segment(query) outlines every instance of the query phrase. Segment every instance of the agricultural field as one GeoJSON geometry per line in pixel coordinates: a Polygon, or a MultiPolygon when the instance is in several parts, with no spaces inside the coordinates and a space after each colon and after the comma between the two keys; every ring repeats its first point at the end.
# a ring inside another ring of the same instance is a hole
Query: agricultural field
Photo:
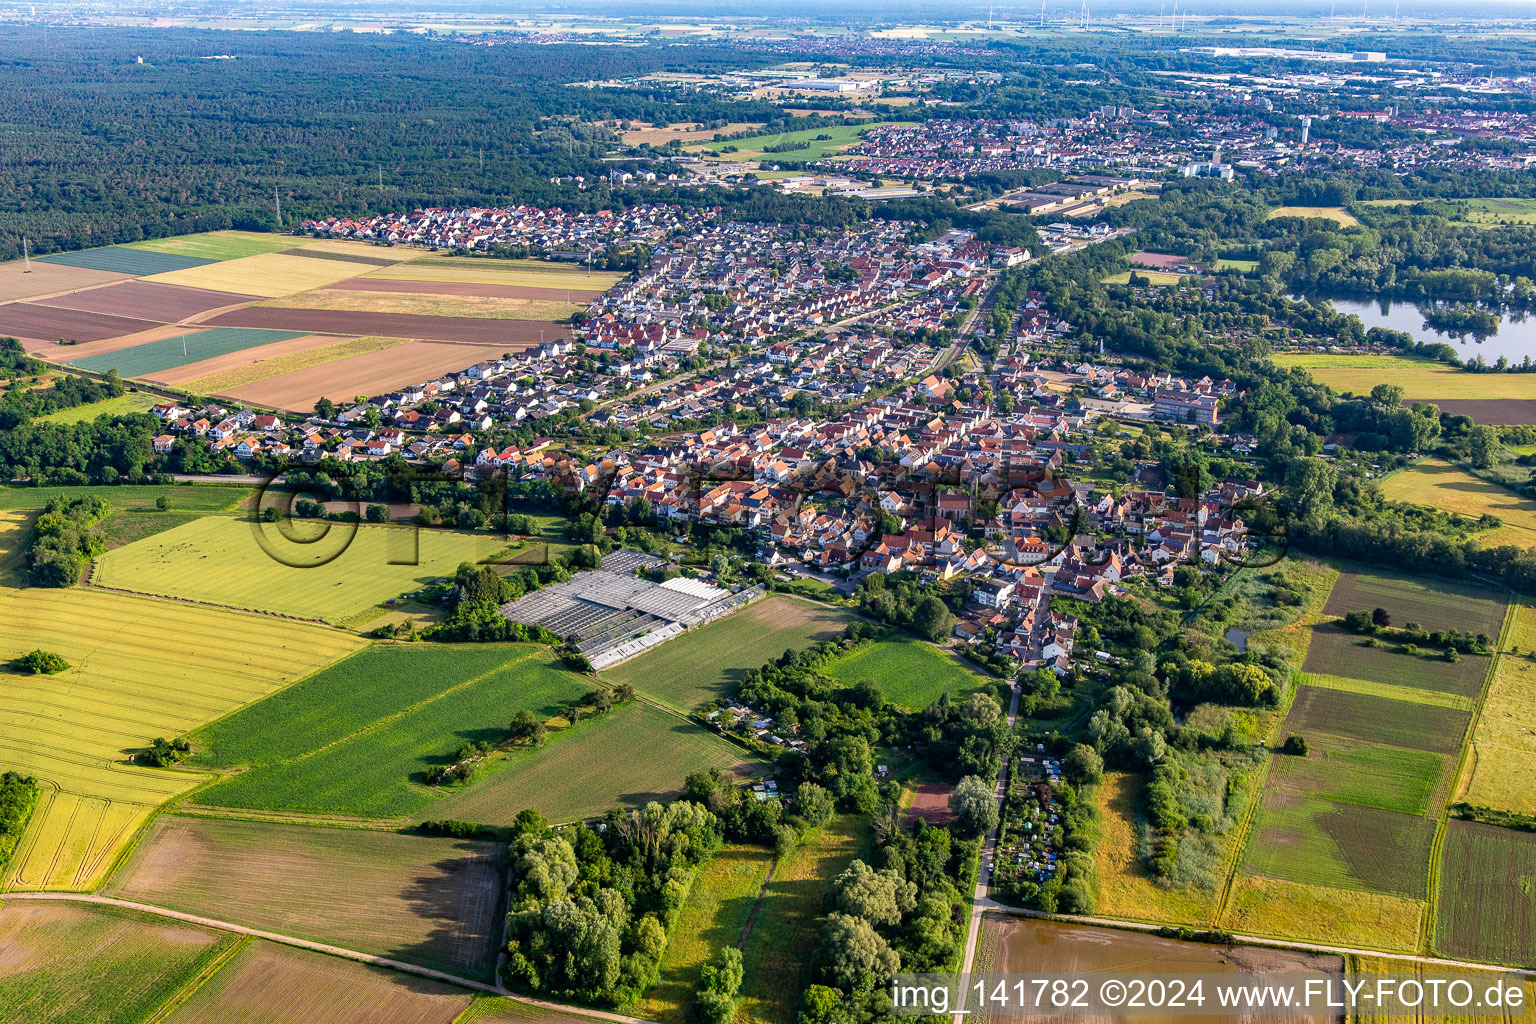
{"type": "Polygon", "coordinates": [[[123,377],[155,377],[169,371],[234,353],[280,343],[305,336],[302,332],[223,328],[217,329],[192,330],[103,353],[70,360],[68,365],[99,373],[115,370],[123,377]]]}
{"type": "Polygon", "coordinates": [[[1309,793],[1270,788],[1254,824],[1244,866],[1247,873],[1296,882],[1385,893],[1409,898],[1425,898],[1435,822],[1429,818],[1329,800],[1309,793]]]}
{"type": "Polygon", "coordinates": [[[483,778],[431,805],[430,815],[507,826],[524,807],[534,807],[554,822],[572,821],[599,815],[614,807],[637,808],[652,800],[666,801],[681,792],[687,774],[716,767],[743,776],[759,774],[766,767],[746,752],[691,722],[639,700],[575,727],[566,735],[556,734],[544,749],[513,754],[504,765],[493,765],[483,778]]]}
{"type": "MultiPolygon", "coordinates": [[[[501,346],[502,353],[531,348],[545,341],[567,340],[571,337],[569,325],[531,318],[492,319],[481,316],[452,316],[394,312],[355,311],[347,309],[282,306],[248,306],[217,314],[203,322],[214,327],[254,328],[310,334],[365,335],[501,346]]],[[[5,315],[0,307],[0,324],[5,315]]]]}
{"type": "Polygon", "coordinates": [[[592,1024],[592,1017],[573,1013],[564,1013],[528,1003],[514,997],[477,996],[474,1002],[453,1024],[592,1024]]]}
{"type": "Polygon", "coordinates": [[[39,421],[64,424],[70,424],[90,421],[102,416],[119,416],[147,411],[163,399],[141,392],[127,392],[118,397],[65,409],[58,410],[39,417],[39,421]]]}
{"type": "MultiPolygon", "coordinates": [[[[1478,694],[1492,661],[1488,656],[1464,655],[1456,663],[1446,662],[1435,648],[1423,647],[1418,655],[1403,653],[1395,642],[1383,641],[1380,647],[1367,646],[1365,637],[1352,633],[1332,621],[1316,626],[1303,671],[1339,677],[1375,681],[1395,687],[1428,692],[1446,692],[1471,699],[1478,694]]],[[[1402,621],[1394,614],[1394,625],[1402,621]]]]}
{"type": "Polygon", "coordinates": [[[1354,889],[1329,888],[1322,885],[1240,875],[1233,880],[1231,894],[1219,927],[1238,933],[1285,937],[1302,937],[1312,941],[1344,944],[1376,949],[1416,951],[1419,943],[1419,932],[1424,914],[1424,902],[1387,894],[1354,889]]]}
{"type": "Polygon", "coordinates": [[[1417,815],[1436,814],[1443,800],[1448,761],[1444,755],[1321,736],[1311,738],[1307,756],[1275,756],[1268,777],[1268,785],[1334,801],[1417,815]]]}
{"type": "Polygon", "coordinates": [[[29,271],[21,260],[0,264],[0,302],[7,302],[129,280],[131,275],[116,272],[100,271],[49,263],[34,262],[29,271]]]}
{"type": "Polygon", "coordinates": [[[1440,875],[1440,894],[1433,942],[1437,950],[1446,955],[1529,967],[1536,958],[1536,834],[1454,819],[1447,824],[1440,875]]]}
{"type": "Polygon", "coordinates": [[[774,859],[770,850],[760,846],[733,845],[725,847],[700,869],[662,960],[659,979],[633,1011],[638,1016],[671,1024],[686,1024],[701,966],[720,948],[737,945],[743,937],[774,859]]]}
{"type": "Polygon", "coordinates": [[[1388,611],[1395,626],[1416,621],[1430,630],[1452,628],[1497,637],[1503,621],[1507,602],[1505,595],[1486,587],[1396,573],[1383,569],[1361,566],[1352,566],[1340,573],[1324,609],[1326,614],[1340,618],[1349,611],[1382,607],[1388,611]]]}
{"type": "Polygon", "coordinates": [[[533,260],[509,260],[478,257],[448,256],[425,256],[406,264],[373,272],[366,276],[369,281],[416,281],[438,283],[475,284],[558,290],[599,294],[623,278],[624,274],[607,271],[594,271],[533,260]]]}
{"type": "MultiPolygon", "coordinates": [[[[1107,773],[1093,795],[1100,812],[1100,837],[1092,853],[1098,874],[1099,898],[1096,911],[1106,916],[1200,926],[1210,926],[1217,910],[1216,895],[1193,888],[1178,889],[1161,886],[1147,869],[1140,847],[1136,824],[1142,814],[1141,801],[1146,779],[1143,775],[1120,772],[1107,773]]],[[[1236,839],[1235,831],[1225,839],[1228,845],[1236,839]]]]}
{"type": "Polygon", "coordinates": [[[67,294],[39,300],[38,305],[136,318],[162,323],[180,322],[211,310],[251,301],[252,296],[154,283],[141,280],[131,280],[106,286],[76,291],[67,294]]]}
{"type": "Polygon", "coordinates": [[[1336,689],[1302,686],[1298,690],[1283,732],[1300,734],[1309,738],[1320,733],[1366,742],[1447,754],[1457,753],[1471,716],[1467,712],[1423,703],[1410,703],[1336,689]]]}
{"type": "Polygon", "coordinates": [[[712,149],[728,160],[763,160],[771,163],[777,158],[797,161],[808,161],[824,159],[856,144],[869,129],[894,124],[908,125],[912,122],[873,121],[865,124],[836,126],[747,137],[722,143],[705,143],[686,146],[688,152],[699,153],[712,149]],[[766,153],[763,147],[796,142],[809,142],[808,147],[779,153],[766,153]],[[725,147],[733,147],[733,152],[725,152],[725,147]],[[824,141],[818,136],[829,136],[824,141]]]}
{"type": "Polygon", "coordinates": [[[1472,736],[1470,762],[1473,774],[1463,798],[1471,804],[1536,816],[1536,774],[1529,769],[1536,761],[1536,660],[1524,652],[1536,651],[1536,610],[1523,603],[1515,614],[1509,637],[1510,649],[1502,655],[1472,736]]]}
{"type": "Polygon", "coordinates": [[[30,512],[4,511],[0,513],[0,589],[18,586],[24,582],[26,561],[26,546],[29,540],[32,518],[30,512]]]}
{"type": "Polygon", "coordinates": [[[157,375],[157,380],[181,387],[195,394],[216,394],[257,383],[280,375],[304,370],[360,355],[367,355],[409,343],[404,339],[362,337],[342,340],[326,335],[307,335],[289,341],[231,353],[157,375]]]}
{"type": "Polygon", "coordinates": [[[876,642],[834,662],[824,670],[831,677],[849,686],[866,679],[875,682],[891,702],[913,710],[923,709],[946,693],[953,699],[960,700],[972,693],[988,688],[990,680],[968,666],[956,656],[924,641],[908,638],[876,642]]]}
{"type": "Polygon", "coordinates": [[[627,682],[646,695],[683,711],[732,692],[747,669],[757,668],[781,656],[786,649],[802,649],[816,642],[840,636],[850,618],[836,609],[789,597],[777,596],[764,599],[733,615],[692,630],[602,674],[608,684],[627,682]]]}
{"type": "Polygon", "coordinates": [[[1536,547],[1536,503],[1490,481],[1484,480],[1439,459],[1425,459],[1415,465],[1385,477],[1381,482],[1382,495],[1389,500],[1434,507],[1475,520],[1486,513],[1502,520],[1502,526],[1476,534],[1476,541],[1487,546],[1512,544],[1522,548],[1536,547]]]}
{"type": "Polygon", "coordinates": [[[56,253],[39,258],[34,262],[141,276],[153,275],[199,267],[208,264],[209,260],[188,255],[141,250],[120,246],[103,247],[56,253]]]}
{"type": "Polygon", "coordinates": [[[1103,284],[1129,284],[1132,273],[1144,279],[1152,286],[1167,286],[1176,285],[1188,275],[1137,268],[1131,271],[1124,271],[1103,277],[1103,284]]]}
{"type": "Polygon", "coordinates": [[[131,766],[125,758],[158,736],[174,737],[254,700],[356,649],[361,641],[341,632],[268,617],[245,617],[213,609],[79,588],[57,590],[35,588],[0,592],[0,661],[40,647],[59,654],[73,667],[55,676],[13,676],[0,689],[0,767],[36,774],[46,784],[38,809],[14,859],[8,886],[17,889],[88,889],[95,885],[123,845],[155,807],[202,781],[198,775],[131,766]]]}
{"type": "Polygon", "coordinates": [[[472,996],[466,990],[431,980],[323,954],[258,940],[249,943],[166,1019],[167,1024],[367,1024],[383,1020],[396,1024],[450,1024],[471,1004],[472,996]]]}
{"type": "Polygon", "coordinates": [[[1342,207],[1332,206],[1280,206],[1270,212],[1269,219],[1282,217],[1317,218],[1332,219],[1342,227],[1358,226],[1359,222],[1355,217],[1342,207]]]}
{"type": "MultiPolygon", "coordinates": [[[[430,294],[420,289],[392,291],[371,287],[367,289],[349,288],[321,289],[261,304],[265,307],[397,315],[411,314],[441,318],[460,317],[551,322],[565,320],[584,306],[578,302],[562,301],[552,289],[549,297],[526,295],[516,296],[430,294]]],[[[368,281],[370,285],[390,283],[368,281]]]]}
{"type": "MultiPolygon", "coordinates": [[[[436,680],[437,692],[392,709],[357,728],[342,732],[361,718],[361,713],[347,708],[340,723],[312,719],[295,724],[296,739],[321,742],[287,758],[276,754],[287,744],[267,743],[256,755],[271,759],[195,795],[195,802],[210,806],[395,819],[423,811],[433,817],[466,817],[440,808],[452,805],[442,789],[425,785],[430,769],[455,762],[454,752],[466,741],[500,742],[516,712],[527,709],[543,722],[557,715],[561,702],[581,696],[589,687],[580,676],[562,668],[547,647],[501,647],[501,663],[470,677],[457,674],[436,680]]],[[[555,742],[545,751],[534,752],[534,759],[558,758],[561,743],[555,742]]],[[[612,770],[612,763],[591,765],[598,775],[612,770]]],[[[485,813],[469,820],[508,823],[485,813]]],[[[414,687],[407,681],[400,681],[407,694],[414,687]]],[[[611,717],[621,719],[626,711],[614,711],[611,717]]]]}
{"type": "Polygon", "coordinates": [[[673,141],[687,143],[713,140],[718,135],[733,135],[762,127],[762,123],[732,122],[717,128],[709,128],[697,122],[685,122],[663,126],[654,125],[643,122],[632,122],[632,128],[621,133],[622,141],[627,145],[647,144],[660,148],[673,141]]]}
{"type": "Polygon", "coordinates": [[[820,938],[820,916],[828,884],[856,858],[868,857],[869,831],[867,818],[847,814],[831,821],[806,839],[776,864],[746,938],[741,942],[745,971],[737,1019],[742,1024],[793,1024],[801,995],[808,982],[813,951],[820,938]]]}
{"type": "Polygon", "coordinates": [[[368,272],[369,265],[352,261],[309,258],[290,251],[277,251],[264,253],[158,274],[148,279],[160,283],[253,295],[265,298],[276,298],[330,285],[368,272]]]}
{"type": "Polygon", "coordinates": [[[391,832],[165,815],[157,819],[105,891],[118,897],[380,955],[473,978],[487,979],[493,971],[500,925],[497,913],[506,855],[502,844],[430,838],[391,832]]]}
{"type": "Polygon", "coordinates": [[[462,533],[402,526],[376,526],[327,523],[301,524],[305,537],[323,536],[310,544],[288,542],[280,531],[280,525],[226,517],[208,517],[109,552],[98,560],[93,581],[97,586],[340,624],[385,602],[452,574],[459,563],[492,557],[507,546],[499,535],[462,533]]]}
{"type": "Polygon", "coordinates": [[[198,483],[188,484],[98,486],[63,486],[33,487],[0,485],[0,510],[40,510],[55,496],[69,500],[85,496],[101,497],[116,509],[137,510],[153,509],[159,497],[165,497],[172,509],[210,513],[232,511],[252,497],[254,490],[243,484],[222,484],[198,483]]]}
{"type": "Polygon", "coordinates": [[[292,236],[231,230],[175,236],[126,244],[123,248],[158,252],[216,261],[230,260],[293,248],[299,241],[292,236]]]}
{"type": "Polygon", "coordinates": [[[1378,681],[1314,673],[1300,672],[1295,677],[1298,683],[1313,687],[1342,690],[1348,692],[1410,703],[1419,703],[1469,712],[1475,707],[1476,695],[1466,696],[1435,690],[1400,686],[1378,681]]]}
{"type": "Polygon", "coordinates": [[[158,327],[159,323],[148,320],[74,310],[23,302],[0,305],[0,335],[48,343],[62,341],[88,343],[132,335],[158,327]]]}
{"type": "Polygon", "coordinates": [[[1270,358],[1280,367],[1305,369],[1316,380],[1339,391],[1366,395],[1378,384],[1392,384],[1404,388],[1407,401],[1492,400],[1536,400],[1536,377],[1528,374],[1477,374],[1467,373],[1442,363],[1405,356],[1385,355],[1340,355],[1305,353],[1274,353],[1270,358]]]}
{"type": "Polygon", "coordinates": [[[149,1019],[168,1001],[227,953],[239,940],[219,932],[128,911],[68,903],[12,900],[0,907],[0,1020],[33,1024],[113,1024],[149,1019]]]}

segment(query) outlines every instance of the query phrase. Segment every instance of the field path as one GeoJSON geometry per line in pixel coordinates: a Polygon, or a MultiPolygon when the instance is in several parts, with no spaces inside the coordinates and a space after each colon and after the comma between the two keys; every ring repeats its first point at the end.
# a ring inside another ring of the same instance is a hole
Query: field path
{"type": "Polygon", "coordinates": [[[136,911],[326,954],[419,976],[498,996],[507,997],[526,1004],[557,1012],[574,1014],[621,1024],[654,1024],[648,1019],[534,999],[500,987],[429,968],[341,947],[247,927],[229,922],[171,910],[153,905],[91,894],[39,892],[35,893],[7,893],[4,900],[52,900],[103,905],[136,911]]]}

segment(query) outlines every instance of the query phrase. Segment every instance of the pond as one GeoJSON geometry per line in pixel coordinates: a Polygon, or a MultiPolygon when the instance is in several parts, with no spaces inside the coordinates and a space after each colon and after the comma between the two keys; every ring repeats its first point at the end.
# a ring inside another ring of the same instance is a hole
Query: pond
{"type": "Polygon", "coordinates": [[[1225,639],[1233,644],[1237,648],[1239,652],[1246,652],[1248,638],[1252,632],[1234,627],[1227,630],[1224,635],[1225,639]]]}
{"type": "Polygon", "coordinates": [[[1414,303],[1383,298],[1372,300],[1326,296],[1291,296],[1298,301],[1329,301],[1339,313],[1357,316],[1367,328],[1380,327],[1406,332],[1418,341],[1426,344],[1441,343],[1451,345],[1462,359],[1471,360],[1480,355],[1490,364],[1503,356],[1516,364],[1528,355],[1536,361],[1536,317],[1522,311],[1503,311],[1497,334],[1480,341],[1471,336],[1459,337],[1427,326],[1422,313],[1414,303]]]}

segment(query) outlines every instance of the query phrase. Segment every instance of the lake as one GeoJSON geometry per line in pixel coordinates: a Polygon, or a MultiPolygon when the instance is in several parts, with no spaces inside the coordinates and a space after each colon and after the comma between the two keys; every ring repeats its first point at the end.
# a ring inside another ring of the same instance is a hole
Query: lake
{"type": "Polygon", "coordinates": [[[1339,298],[1328,296],[1293,296],[1296,301],[1314,301],[1327,299],[1339,313],[1356,315],[1367,328],[1380,327],[1402,331],[1427,344],[1444,343],[1453,347],[1462,359],[1471,360],[1481,355],[1487,363],[1493,363],[1502,355],[1517,364],[1528,355],[1536,361],[1536,318],[1524,312],[1502,312],[1498,333],[1480,342],[1471,336],[1461,338],[1428,327],[1417,306],[1411,302],[1382,299],[1368,301],[1358,298],[1339,298]]]}
{"type": "MultiPolygon", "coordinates": [[[[1281,972],[1339,972],[1345,968],[1341,957],[1259,947],[1216,945],[1165,938],[1152,934],[989,913],[984,918],[975,971],[1028,975],[1110,973],[1164,978],[1177,974],[1227,974],[1281,972]]],[[[1145,1024],[1190,1020],[1189,1015],[1157,1015],[1140,1013],[1134,1016],[1072,1016],[1072,1022],[1124,1020],[1145,1024]]],[[[990,1020],[1013,1022],[1064,1020],[1062,1016],[990,1015],[990,1020]]],[[[1212,1014],[1199,1019],[1211,1021],[1236,1021],[1250,1018],[1212,1014]]],[[[1334,1019],[1322,1014],[1317,1020],[1334,1019]]]]}

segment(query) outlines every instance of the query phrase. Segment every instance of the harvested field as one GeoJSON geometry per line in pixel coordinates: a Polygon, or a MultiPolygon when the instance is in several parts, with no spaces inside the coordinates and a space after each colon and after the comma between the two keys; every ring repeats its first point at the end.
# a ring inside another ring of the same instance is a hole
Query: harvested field
{"type": "Polygon", "coordinates": [[[10,885],[24,889],[93,887],[131,833],[156,806],[202,781],[196,773],[164,771],[128,764],[126,758],[158,736],[177,736],[254,700],[358,648],[360,640],[341,632],[268,617],[240,616],[212,609],[78,588],[66,589],[33,588],[0,592],[0,661],[40,647],[60,654],[73,667],[56,676],[10,676],[0,691],[0,767],[36,774],[50,786],[13,861],[10,885]]]}
{"type": "Polygon", "coordinates": [[[1511,648],[1518,647],[1523,654],[1503,653],[1472,737],[1472,777],[1464,798],[1469,803],[1536,816],[1536,773],[1529,770],[1536,761],[1536,660],[1524,653],[1536,647],[1536,611],[1523,603],[1516,614],[1509,638],[1511,648]]]}
{"type": "Polygon", "coordinates": [[[160,496],[167,497],[173,509],[207,512],[230,512],[255,493],[249,486],[233,482],[188,484],[93,486],[89,485],[36,487],[22,486],[0,486],[0,509],[41,510],[54,497],[72,499],[84,496],[100,496],[118,509],[152,510],[160,496]]]}
{"type": "Polygon", "coordinates": [[[18,511],[0,512],[0,587],[10,587],[19,585],[24,580],[26,560],[26,547],[31,535],[32,516],[30,512],[18,511]]]}
{"type": "Polygon", "coordinates": [[[210,394],[287,372],[383,348],[390,344],[355,346],[356,339],[340,339],[330,335],[303,335],[283,341],[225,353],[212,358],[171,368],[153,375],[155,381],[186,386],[187,390],[197,394],[210,394]]]}
{"type": "Polygon", "coordinates": [[[399,261],[351,251],[330,251],[300,247],[283,250],[285,254],[304,258],[328,260],[374,267],[391,267],[399,261]]]}
{"type": "Polygon", "coordinates": [[[1366,638],[1348,631],[1330,621],[1316,627],[1303,671],[1340,677],[1379,681],[1393,686],[1450,693],[1469,698],[1477,696],[1491,663],[1491,657],[1468,655],[1453,663],[1444,661],[1433,648],[1422,648],[1419,655],[1405,654],[1394,644],[1374,648],[1366,645],[1366,638]]]}
{"type": "Polygon", "coordinates": [[[662,960],[658,981],[646,992],[645,999],[633,1012],[645,1018],[676,1024],[686,1024],[702,966],[719,948],[736,946],[743,937],[754,906],[774,860],[772,852],[763,846],[727,845],[700,868],[662,960]]]}
{"type": "Polygon", "coordinates": [[[1313,941],[1391,950],[1416,951],[1419,944],[1419,929],[1425,910],[1423,902],[1385,894],[1239,875],[1234,879],[1230,898],[1220,927],[1236,932],[1270,936],[1302,938],[1313,941]]]}
{"type": "Polygon", "coordinates": [[[33,262],[29,272],[21,260],[0,264],[0,302],[44,296],[77,289],[129,280],[132,275],[64,266],[60,264],[33,262]]]}
{"type": "Polygon", "coordinates": [[[954,819],[954,813],[950,810],[948,801],[955,789],[954,785],[931,782],[924,782],[917,786],[908,813],[908,822],[922,819],[932,825],[946,825],[954,819]]]}
{"type": "Polygon", "coordinates": [[[70,360],[69,365],[97,372],[116,369],[122,377],[149,377],[174,368],[186,366],[227,354],[286,341],[303,336],[295,332],[231,328],[190,330],[172,337],[149,341],[114,351],[70,360]]]}
{"type": "Polygon", "coordinates": [[[1327,688],[1300,686],[1283,731],[1287,733],[1299,733],[1306,737],[1322,733],[1363,741],[1449,754],[1458,751],[1470,719],[1468,712],[1423,704],[1411,704],[1379,697],[1327,688]]]}
{"type": "Polygon", "coordinates": [[[396,293],[321,289],[265,304],[261,308],[322,310],[375,315],[398,315],[553,322],[566,319],[582,308],[581,303],[562,301],[555,292],[535,298],[470,297],[440,295],[432,297],[421,293],[396,293]]]}
{"type": "Polygon", "coordinates": [[[408,280],[476,283],[549,288],[597,289],[605,290],[623,278],[624,274],[602,271],[589,272],[567,266],[529,260],[502,260],[479,258],[428,256],[410,263],[371,273],[368,277],[375,280],[408,280]]]}
{"type": "Polygon", "coordinates": [[[652,125],[632,128],[622,133],[623,142],[627,145],[637,145],[646,143],[659,148],[674,140],[685,142],[712,142],[717,135],[729,136],[763,127],[761,123],[733,122],[718,128],[709,128],[697,122],[685,122],[663,127],[652,125]]]}
{"type": "Polygon", "coordinates": [[[638,700],[556,737],[545,749],[514,753],[503,766],[494,766],[484,778],[430,806],[431,815],[509,826],[522,808],[537,807],[550,821],[561,822],[593,817],[615,807],[638,808],[652,800],[667,800],[681,792],[687,774],[717,767],[744,776],[761,773],[766,766],[739,748],[692,723],[638,700]]]}
{"type": "Polygon", "coordinates": [[[33,1024],[115,1024],[149,1019],[164,1003],[216,962],[237,939],[212,930],[132,912],[74,904],[11,901],[0,907],[0,1021],[33,1024]]]}
{"type": "Polygon", "coordinates": [[[1189,262],[1189,257],[1176,254],[1161,253],[1148,251],[1142,251],[1131,254],[1128,259],[1132,266],[1165,271],[1172,271],[1189,262]]]}
{"type": "Polygon", "coordinates": [[[363,334],[414,339],[501,345],[504,352],[532,347],[543,341],[570,338],[569,326],[550,322],[500,320],[475,317],[415,315],[411,314],[283,307],[248,307],[216,315],[207,321],[209,325],[273,329],[347,335],[363,334]]]}
{"type": "Polygon", "coordinates": [[[598,297],[604,292],[601,288],[550,287],[453,281],[434,281],[387,279],[364,277],[341,282],[331,287],[330,291],[352,291],[470,297],[549,300],[582,304],[598,297]]]}
{"type": "Polygon", "coordinates": [[[1341,617],[1349,611],[1383,607],[1391,614],[1393,626],[1415,621],[1430,630],[1452,628],[1496,637],[1502,625],[1508,598],[1504,595],[1487,587],[1395,573],[1385,570],[1360,567],[1341,572],[1324,608],[1325,614],[1341,617]]]}
{"type": "Polygon", "coordinates": [[[386,1020],[392,1024],[450,1024],[473,1001],[470,993],[461,988],[328,955],[257,940],[248,945],[166,1019],[169,1024],[365,1024],[386,1020]]]}
{"type": "Polygon", "coordinates": [[[293,236],[232,230],[224,230],[175,236],[126,244],[124,248],[158,252],[213,261],[222,261],[288,249],[294,244],[293,236]]]}
{"type": "Polygon", "coordinates": [[[1460,514],[1474,520],[1485,514],[1497,516],[1502,522],[1502,526],[1475,534],[1477,542],[1486,546],[1511,544],[1524,548],[1536,547],[1536,502],[1497,484],[1475,476],[1458,467],[1437,459],[1427,459],[1414,466],[1392,474],[1381,481],[1382,495],[1390,500],[1429,506],[1460,514]]]}
{"type": "Polygon", "coordinates": [[[402,526],[379,526],[320,523],[298,524],[293,528],[308,537],[324,536],[307,544],[287,542],[278,525],[225,517],[208,517],[101,556],[93,582],[100,586],[339,623],[403,592],[416,590],[452,572],[461,562],[482,560],[506,548],[499,535],[462,533],[402,526]],[[275,552],[286,561],[279,561],[268,552],[275,552]]]}
{"type": "Polygon", "coordinates": [[[339,402],[350,402],[357,394],[377,395],[407,384],[418,383],[446,373],[460,371],[482,360],[498,357],[510,349],[504,345],[468,345],[456,343],[411,341],[391,348],[387,354],[369,353],[349,357],[315,367],[280,374],[253,384],[230,389],[228,393],[233,399],[261,406],[298,412],[309,412],[318,398],[324,396],[339,402]]]}
{"type": "Polygon", "coordinates": [[[1342,207],[1334,206],[1280,206],[1270,212],[1269,219],[1284,217],[1294,217],[1310,219],[1320,218],[1333,220],[1342,227],[1356,226],[1360,222],[1342,207]]]}
{"type": "Polygon", "coordinates": [[[963,700],[972,693],[988,688],[989,680],[949,652],[923,641],[903,637],[898,639],[876,642],[832,663],[825,670],[828,675],[846,685],[852,685],[863,680],[873,681],[891,702],[910,709],[921,710],[947,692],[953,700],[963,700]]]}
{"type": "Polygon", "coordinates": [[[121,246],[110,246],[53,254],[38,258],[39,262],[141,276],[145,276],[194,268],[207,264],[208,260],[191,256],[134,249],[121,246]]]}
{"type": "Polygon", "coordinates": [[[285,252],[269,252],[160,275],[153,279],[163,283],[251,294],[273,298],[318,288],[367,272],[367,266],[355,263],[308,259],[285,252]]]}
{"type": "Polygon", "coordinates": [[[646,695],[684,710],[731,692],[747,669],[758,668],[790,648],[801,649],[819,641],[839,637],[850,618],[836,609],[789,597],[775,596],[755,603],[744,610],[688,632],[602,674],[608,684],[627,682],[646,695]]]}
{"type": "Polygon", "coordinates": [[[51,341],[62,339],[91,342],[133,334],[159,326],[158,322],[26,303],[10,303],[0,307],[0,335],[51,341]]]}
{"type": "Polygon", "coordinates": [[[109,314],[164,323],[181,321],[212,309],[254,301],[254,296],[161,284],[140,280],[132,280],[108,286],[73,292],[40,301],[40,305],[109,314]]]}
{"type": "MultiPolygon", "coordinates": [[[[204,805],[266,810],[288,810],[355,817],[402,818],[419,812],[430,817],[459,817],[455,814],[440,814],[434,803],[459,790],[425,785],[429,770],[454,763],[456,750],[466,741],[496,743],[505,738],[511,717],[521,710],[531,710],[536,720],[547,721],[557,714],[562,702],[578,698],[589,688],[580,676],[562,668],[546,647],[519,650],[503,664],[467,678],[456,672],[436,685],[438,691],[399,711],[381,716],[332,744],[246,771],[196,795],[195,801],[204,805]]],[[[509,825],[512,820],[481,816],[471,819],[509,825]]]]}
{"type": "Polygon", "coordinates": [[[502,844],[430,838],[389,832],[163,815],[156,821],[106,890],[119,897],[385,956],[475,978],[488,978],[494,966],[500,923],[496,916],[506,857],[502,844]]]}
{"type": "Polygon", "coordinates": [[[1433,819],[1370,807],[1333,802],[1292,791],[1270,788],[1254,823],[1244,862],[1244,872],[1296,882],[1377,892],[1418,899],[1426,896],[1430,853],[1436,827],[1433,819]]]}
{"type": "Polygon", "coordinates": [[[1440,875],[1440,895],[1433,942],[1438,951],[1447,955],[1528,967],[1536,960],[1536,834],[1460,820],[1452,820],[1447,824],[1440,875]]]}
{"type": "Polygon", "coordinates": [[[1448,400],[1536,400],[1536,380],[1529,374],[1470,373],[1432,360],[1385,354],[1274,353],[1271,358],[1278,366],[1304,368],[1316,380],[1338,390],[1367,395],[1375,385],[1384,383],[1402,386],[1410,399],[1442,404],[1448,400]]]}
{"type": "Polygon", "coordinates": [[[1434,400],[1442,413],[1452,415],[1465,415],[1471,417],[1476,423],[1496,426],[1536,424],[1536,399],[1470,399],[1466,400],[1434,400]]]}
{"type": "Polygon", "coordinates": [[[868,856],[868,819],[862,816],[842,815],[807,836],[801,844],[779,861],[767,886],[752,929],[742,945],[745,973],[736,1020],[742,1024],[793,1024],[798,1004],[813,974],[813,952],[821,936],[820,916],[828,885],[855,858],[868,856]]]}

